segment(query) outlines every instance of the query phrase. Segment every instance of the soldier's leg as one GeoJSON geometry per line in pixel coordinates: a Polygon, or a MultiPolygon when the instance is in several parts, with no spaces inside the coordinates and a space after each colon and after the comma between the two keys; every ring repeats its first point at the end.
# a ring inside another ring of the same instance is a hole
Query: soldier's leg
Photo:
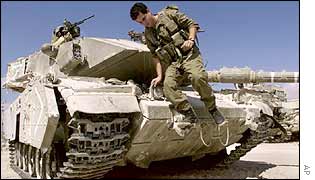
{"type": "Polygon", "coordinates": [[[211,86],[208,83],[208,76],[206,71],[204,68],[202,60],[200,54],[194,54],[189,60],[185,60],[183,63],[183,67],[186,73],[188,73],[188,77],[191,81],[193,88],[198,92],[200,96],[202,101],[205,103],[206,107],[209,111],[209,113],[218,125],[224,122],[224,117],[216,107],[215,101],[215,97],[212,90],[211,86]]]}
{"type": "Polygon", "coordinates": [[[182,76],[178,71],[175,64],[174,63],[170,65],[169,65],[165,72],[165,76],[163,84],[163,89],[165,97],[172,103],[177,111],[185,111],[189,109],[190,107],[190,105],[185,94],[184,94],[179,90],[178,89],[178,83],[180,80],[182,76]]]}
{"type": "Polygon", "coordinates": [[[188,77],[191,82],[193,88],[198,92],[200,96],[202,101],[204,102],[207,109],[209,110],[213,110],[216,106],[215,101],[215,97],[213,94],[212,88],[211,87],[208,83],[208,75],[204,67],[201,56],[200,54],[195,54],[188,60],[184,61],[182,66],[186,74],[187,73],[188,73],[188,77]]]}

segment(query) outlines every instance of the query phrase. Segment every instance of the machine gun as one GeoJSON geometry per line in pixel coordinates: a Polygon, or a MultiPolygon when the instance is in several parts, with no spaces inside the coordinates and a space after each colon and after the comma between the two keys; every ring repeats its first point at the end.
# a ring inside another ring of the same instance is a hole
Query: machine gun
{"type": "Polygon", "coordinates": [[[41,51],[45,54],[51,57],[56,57],[58,52],[58,47],[62,44],[69,41],[73,40],[75,38],[80,36],[80,28],[81,27],[77,26],[83,23],[87,20],[95,16],[93,15],[77,22],[73,23],[72,23],[66,19],[64,20],[63,25],[61,25],[54,29],[52,39],[50,44],[45,44],[41,47],[41,51]]]}
{"type": "Polygon", "coordinates": [[[142,44],[146,44],[145,38],[144,36],[144,32],[135,32],[134,30],[130,30],[128,33],[128,36],[129,34],[131,40],[134,41],[138,41],[142,43],[142,44]]]}
{"type": "Polygon", "coordinates": [[[79,37],[80,35],[80,28],[81,27],[77,26],[83,23],[87,20],[95,16],[96,15],[91,15],[93,16],[90,16],[84,19],[74,23],[72,23],[66,19],[64,20],[63,25],[63,34],[67,34],[65,33],[70,32],[70,34],[71,34],[73,38],[79,37]]]}

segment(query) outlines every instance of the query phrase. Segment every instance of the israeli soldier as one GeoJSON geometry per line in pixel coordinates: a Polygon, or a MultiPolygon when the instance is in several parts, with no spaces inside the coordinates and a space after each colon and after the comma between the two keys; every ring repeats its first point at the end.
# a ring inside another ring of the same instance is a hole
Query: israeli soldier
{"type": "Polygon", "coordinates": [[[163,87],[163,91],[165,96],[174,106],[177,111],[185,116],[183,121],[186,122],[194,123],[197,117],[187,99],[186,95],[177,89],[186,77],[190,80],[192,86],[199,94],[210,114],[218,125],[224,122],[224,118],[216,107],[215,100],[212,89],[208,83],[208,76],[203,64],[201,55],[199,49],[195,43],[196,34],[200,26],[193,20],[189,18],[184,14],[179,11],[178,7],[174,6],[168,6],[162,10],[157,14],[153,14],[144,3],[135,3],[130,10],[131,19],[141,24],[146,28],[144,33],[147,46],[152,54],[154,65],[155,63],[157,77],[152,80],[151,84],[155,86],[162,82],[164,78],[163,87]]]}
{"type": "Polygon", "coordinates": [[[53,32],[52,41],[51,39],[51,44],[56,47],[59,47],[62,43],[67,42],[73,40],[73,38],[70,32],[65,30],[64,31],[64,26],[58,26],[53,32]]]}
{"type": "Polygon", "coordinates": [[[73,38],[70,32],[65,30],[64,27],[65,26],[59,26],[55,28],[53,32],[52,37],[51,43],[47,43],[42,46],[41,51],[51,57],[54,57],[54,59],[57,55],[58,49],[60,45],[66,42],[73,40],[73,38]]]}

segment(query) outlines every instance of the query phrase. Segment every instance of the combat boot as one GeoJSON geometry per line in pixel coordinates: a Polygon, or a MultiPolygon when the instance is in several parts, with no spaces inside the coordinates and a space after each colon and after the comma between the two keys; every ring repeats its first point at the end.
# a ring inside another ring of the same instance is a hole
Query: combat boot
{"type": "Polygon", "coordinates": [[[224,122],[224,118],[223,116],[217,108],[213,108],[215,109],[209,110],[209,113],[214,120],[215,120],[216,124],[222,124],[224,122]]]}
{"type": "Polygon", "coordinates": [[[195,114],[192,109],[191,107],[190,109],[185,111],[181,111],[179,112],[185,116],[182,122],[195,123],[197,118],[195,114]]]}

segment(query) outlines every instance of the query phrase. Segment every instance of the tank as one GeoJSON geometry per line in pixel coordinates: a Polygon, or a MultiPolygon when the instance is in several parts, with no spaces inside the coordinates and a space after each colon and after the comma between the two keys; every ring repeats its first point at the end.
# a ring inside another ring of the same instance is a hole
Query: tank
{"type": "Polygon", "coordinates": [[[211,82],[230,83],[234,83],[234,89],[224,89],[216,93],[224,98],[228,98],[232,97],[233,101],[239,104],[250,104],[254,101],[255,103],[259,102],[268,105],[268,114],[274,121],[274,127],[280,127],[280,132],[279,129],[269,129],[268,137],[267,142],[282,142],[295,141],[299,140],[299,99],[292,99],[288,100],[286,90],[282,87],[273,83],[299,83],[299,72],[267,72],[261,71],[255,72],[248,68],[223,68],[219,71],[214,71],[208,72],[209,80],[211,82]]]}
{"type": "Polygon", "coordinates": [[[189,86],[179,87],[187,96],[196,113],[198,120],[189,133],[180,128],[182,115],[175,111],[163,95],[161,87],[154,88],[149,86],[151,79],[155,77],[155,70],[151,60],[151,54],[146,46],[130,40],[88,37],[74,39],[59,46],[57,57],[51,57],[39,51],[27,56],[19,58],[8,65],[8,71],[5,87],[21,93],[16,99],[5,111],[4,128],[4,137],[9,140],[10,162],[12,167],[30,177],[47,178],[100,178],[117,166],[124,166],[130,163],[142,168],[149,168],[151,162],[191,156],[192,162],[207,155],[217,156],[218,161],[217,165],[227,167],[256,146],[277,134],[287,132],[279,121],[287,122],[297,117],[291,116],[293,112],[298,114],[298,107],[287,102],[284,91],[266,87],[256,83],[268,82],[289,83],[299,82],[299,74],[295,72],[255,72],[247,68],[223,68],[218,71],[209,71],[209,83],[235,83],[235,89],[225,89],[215,92],[217,106],[225,118],[225,122],[218,126],[211,118],[197,93],[189,86]],[[240,143],[238,147],[227,155],[226,147],[235,143],[240,143]]]}

